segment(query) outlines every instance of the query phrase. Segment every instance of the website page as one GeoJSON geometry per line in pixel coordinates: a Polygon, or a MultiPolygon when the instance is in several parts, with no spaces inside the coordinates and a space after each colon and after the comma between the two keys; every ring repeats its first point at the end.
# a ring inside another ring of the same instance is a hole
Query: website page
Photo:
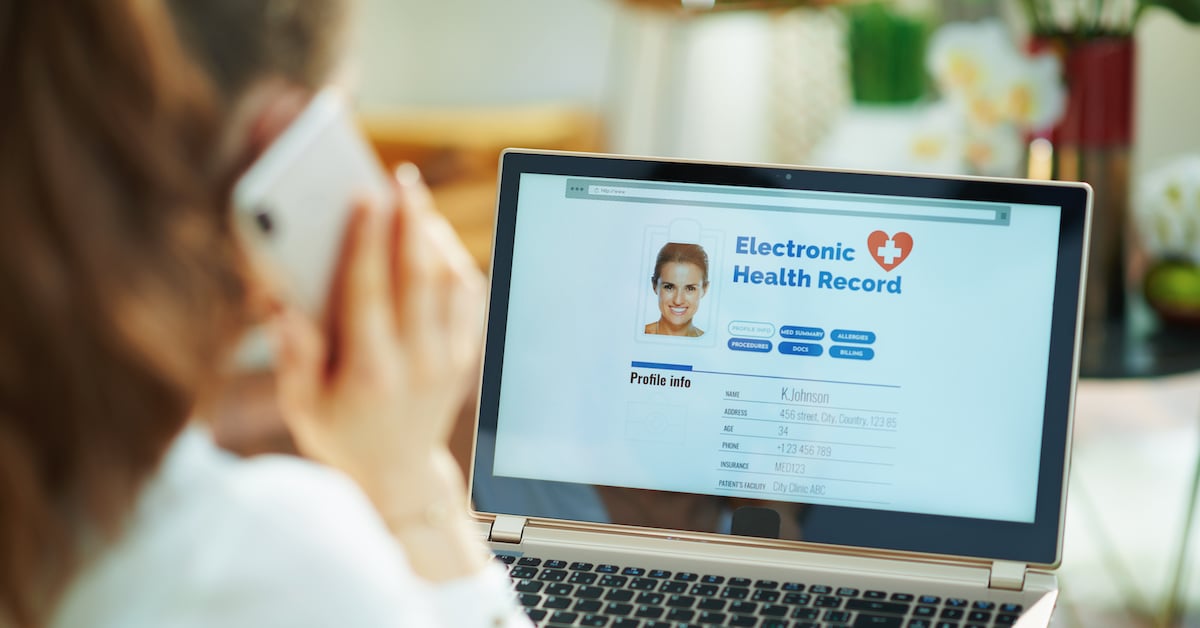
{"type": "Polygon", "coordinates": [[[494,469],[500,476],[1026,522],[1034,520],[1059,222],[1057,207],[591,179],[525,173],[520,182],[494,469]]]}

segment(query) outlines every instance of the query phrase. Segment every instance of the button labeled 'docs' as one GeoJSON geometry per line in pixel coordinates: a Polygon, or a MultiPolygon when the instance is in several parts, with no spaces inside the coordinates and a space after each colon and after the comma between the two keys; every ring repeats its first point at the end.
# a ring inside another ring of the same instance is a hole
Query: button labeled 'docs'
{"type": "Polygon", "coordinates": [[[829,353],[830,357],[843,359],[870,360],[874,359],[874,352],[872,348],[857,346],[846,346],[837,345],[830,347],[829,353]]]}
{"type": "Polygon", "coordinates": [[[823,349],[822,345],[813,343],[785,342],[781,342],[778,347],[779,352],[786,355],[809,356],[814,357],[823,355],[823,349]]]}

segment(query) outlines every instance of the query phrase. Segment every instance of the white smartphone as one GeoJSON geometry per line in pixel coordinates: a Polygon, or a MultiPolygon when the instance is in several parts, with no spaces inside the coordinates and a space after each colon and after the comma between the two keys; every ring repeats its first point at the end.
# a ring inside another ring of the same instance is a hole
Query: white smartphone
{"type": "Polygon", "coordinates": [[[284,297],[290,304],[315,317],[322,317],[328,300],[333,276],[339,258],[350,211],[356,199],[367,198],[380,204],[390,201],[391,187],[382,165],[351,117],[343,95],[331,87],[318,93],[285,131],[269,146],[236,183],[233,194],[236,229],[257,256],[265,261],[284,291],[284,297]]]}

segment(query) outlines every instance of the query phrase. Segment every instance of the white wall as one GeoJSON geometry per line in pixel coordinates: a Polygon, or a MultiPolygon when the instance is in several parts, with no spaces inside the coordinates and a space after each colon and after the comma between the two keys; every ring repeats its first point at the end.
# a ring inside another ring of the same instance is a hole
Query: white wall
{"type": "MultiPolygon", "coordinates": [[[[579,103],[605,113],[613,124],[616,144],[644,153],[663,143],[646,134],[664,130],[628,128],[622,124],[637,107],[688,107],[689,94],[660,90],[660,97],[673,102],[631,104],[624,101],[636,81],[662,81],[667,88],[672,77],[645,75],[652,51],[633,44],[643,26],[622,10],[618,0],[361,0],[356,46],[360,61],[360,103],[367,108],[466,106],[486,106],[555,102],[579,103]]],[[[1135,172],[1142,172],[1184,152],[1200,153],[1200,27],[1183,24],[1163,11],[1149,11],[1138,28],[1135,172]]],[[[747,93],[722,84],[700,88],[703,99],[691,98],[695,109],[678,120],[697,127],[672,129],[667,135],[687,142],[666,141],[678,155],[698,146],[704,157],[713,157],[713,146],[727,146],[736,153],[726,159],[752,158],[755,148],[749,144],[768,141],[761,123],[769,103],[758,103],[763,116],[752,115],[755,103],[746,101],[747,93]],[[718,136],[704,136],[708,110],[736,107],[740,115],[724,117],[718,136]]],[[[728,81],[760,77],[762,58],[752,54],[737,55],[748,47],[725,41],[720,49],[706,48],[704,54],[726,60],[710,75],[728,81]],[[737,63],[750,64],[739,72],[737,63]]],[[[734,39],[752,36],[744,23],[727,28],[734,39]]],[[[671,29],[661,30],[668,39],[671,29]]]]}

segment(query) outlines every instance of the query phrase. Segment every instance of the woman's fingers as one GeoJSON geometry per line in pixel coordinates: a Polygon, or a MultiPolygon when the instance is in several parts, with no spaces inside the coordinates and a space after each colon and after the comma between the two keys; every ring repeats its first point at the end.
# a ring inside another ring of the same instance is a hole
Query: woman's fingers
{"type": "Polygon", "coordinates": [[[389,315],[391,287],[388,259],[390,220],[394,218],[394,211],[381,209],[360,200],[353,209],[349,220],[332,291],[328,320],[328,330],[331,343],[330,371],[335,374],[343,372],[351,360],[368,356],[374,343],[390,341],[389,315]]]}
{"type": "Polygon", "coordinates": [[[309,319],[293,311],[285,309],[274,315],[270,323],[270,328],[276,344],[276,378],[277,394],[285,420],[291,425],[300,420],[310,419],[309,415],[316,409],[316,403],[323,385],[325,361],[325,344],[320,332],[309,319]]]}

